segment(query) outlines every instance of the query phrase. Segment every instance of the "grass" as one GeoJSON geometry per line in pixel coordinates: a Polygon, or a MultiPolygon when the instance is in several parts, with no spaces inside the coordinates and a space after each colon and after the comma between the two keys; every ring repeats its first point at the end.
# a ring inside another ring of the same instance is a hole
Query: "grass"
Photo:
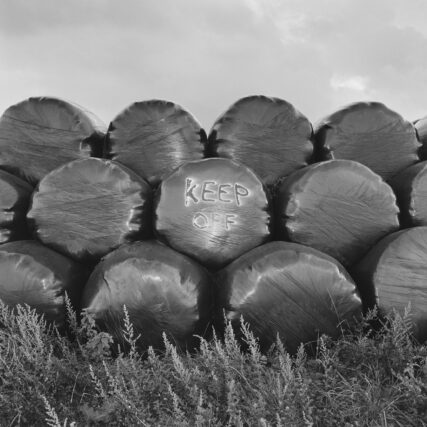
{"type": "Polygon", "coordinates": [[[92,318],[84,313],[80,323],[68,304],[69,337],[64,336],[28,307],[9,308],[0,302],[0,426],[45,425],[53,427],[102,425],[109,426],[394,426],[427,426],[427,347],[414,342],[410,333],[410,313],[392,314],[378,333],[370,329],[375,312],[371,314],[352,331],[344,332],[340,340],[332,341],[326,336],[319,337],[315,354],[309,355],[302,345],[296,355],[289,356],[279,338],[268,354],[262,354],[248,326],[242,321],[241,326],[245,352],[228,323],[223,339],[215,338],[209,342],[201,339],[198,350],[192,355],[179,353],[165,337],[163,354],[156,354],[151,348],[143,356],[137,352],[138,338],[134,332],[125,308],[123,326],[128,346],[126,353],[116,349],[109,334],[98,331],[92,318]]]}

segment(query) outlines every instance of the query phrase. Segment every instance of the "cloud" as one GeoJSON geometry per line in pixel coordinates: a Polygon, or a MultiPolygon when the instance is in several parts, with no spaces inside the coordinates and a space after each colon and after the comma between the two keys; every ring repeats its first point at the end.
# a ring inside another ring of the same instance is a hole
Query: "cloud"
{"type": "Polygon", "coordinates": [[[197,0],[128,0],[119,4],[112,0],[62,0],[59,8],[57,0],[40,0],[33,2],[22,0],[0,1],[0,111],[29,96],[45,94],[67,98],[91,109],[107,122],[131,102],[153,98],[167,99],[177,102],[195,114],[208,130],[218,115],[238,98],[252,94],[263,94],[280,97],[292,103],[313,121],[350,102],[370,98],[384,103],[412,120],[427,114],[427,42],[425,25],[421,17],[427,9],[427,5],[419,0],[409,3],[402,0],[380,0],[369,3],[345,0],[206,0],[202,2],[197,0]]]}
{"type": "Polygon", "coordinates": [[[358,75],[352,76],[344,76],[336,74],[333,74],[330,80],[330,85],[334,90],[347,89],[358,92],[365,92],[367,88],[367,78],[358,75]]]}

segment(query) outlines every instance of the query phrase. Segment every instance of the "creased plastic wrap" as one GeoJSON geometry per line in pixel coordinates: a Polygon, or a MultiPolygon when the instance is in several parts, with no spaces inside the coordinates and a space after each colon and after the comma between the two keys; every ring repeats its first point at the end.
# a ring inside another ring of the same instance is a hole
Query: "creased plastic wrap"
{"type": "Polygon", "coordinates": [[[15,176],[4,171],[0,170],[0,244],[6,243],[11,241],[18,240],[29,237],[26,221],[26,216],[30,201],[31,196],[33,189],[28,183],[15,176]]]}
{"type": "Polygon", "coordinates": [[[247,251],[265,242],[269,238],[270,230],[269,203],[262,183],[252,171],[245,166],[227,159],[214,158],[186,163],[165,179],[159,187],[156,197],[155,220],[155,229],[160,238],[173,248],[194,258],[203,264],[215,268],[222,267],[247,251]]]}
{"type": "Polygon", "coordinates": [[[96,116],[79,106],[56,98],[44,97],[34,97],[21,102],[8,108],[0,118],[0,168],[19,176],[34,185],[49,172],[61,165],[76,159],[100,155],[107,127],[96,116]]]}
{"type": "Polygon", "coordinates": [[[95,261],[123,243],[145,238],[151,236],[151,189],[143,179],[127,168],[112,161],[92,158],[71,162],[53,171],[42,180],[33,196],[32,205],[27,217],[30,225],[38,239],[48,246],[78,261],[91,262],[95,261]]]}
{"type": "Polygon", "coordinates": [[[418,140],[414,126],[408,121],[404,119],[397,113],[387,108],[384,104],[376,102],[359,102],[347,106],[324,118],[315,127],[315,148],[317,160],[344,159],[358,161],[368,167],[387,181],[394,175],[419,160],[418,151],[421,145],[418,140]]]}
{"type": "Polygon", "coordinates": [[[189,258],[155,241],[146,241],[124,245],[102,259],[91,275],[83,293],[82,306],[92,314],[100,327],[112,334],[115,340],[124,345],[124,315],[123,306],[125,305],[134,328],[135,336],[142,335],[137,343],[140,349],[145,350],[150,346],[156,349],[164,350],[162,334],[164,331],[170,341],[182,349],[190,349],[199,342],[195,335],[204,336],[208,330],[213,308],[212,287],[209,276],[205,269],[189,258]]]}
{"type": "Polygon", "coordinates": [[[307,165],[311,159],[313,150],[312,139],[312,126],[308,119],[298,111],[289,103],[281,99],[263,96],[249,96],[239,100],[217,119],[210,132],[208,146],[208,155],[214,157],[223,157],[235,160],[247,165],[258,175],[265,185],[271,186],[281,177],[286,176],[298,169],[307,165]]]}
{"type": "Polygon", "coordinates": [[[300,344],[315,342],[320,334],[326,334],[334,338],[340,335],[340,326],[353,322],[361,313],[361,301],[357,294],[355,284],[344,268],[334,259],[316,250],[305,246],[287,242],[270,242],[243,255],[220,272],[218,278],[218,286],[219,302],[237,332],[240,328],[240,316],[249,324],[251,330],[259,340],[261,347],[265,350],[274,343],[278,334],[289,352],[294,353],[300,344]]]}
{"type": "Polygon", "coordinates": [[[399,228],[398,213],[395,196],[390,186],[368,168],[357,162],[346,160],[332,160],[314,164],[292,174],[279,186],[276,203],[279,233],[284,239],[316,248],[332,256],[346,266],[350,266],[361,258],[378,240],[399,228]]]}
{"type": "Polygon", "coordinates": [[[410,305],[411,318],[413,322],[415,335],[421,342],[427,340],[427,227],[422,226],[400,231],[387,236],[371,249],[361,261],[352,269],[351,273],[357,284],[363,299],[366,308],[372,308],[375,304],[379,307],[380,313],[389,313],[394,309],[403,314],[404,310],[410,305]]]}
{"type": "Polygon", "coordinates": [[[194,117],[180,106],[171,102],[159,100],[150,100],[132,104],[118,115],[111,123],[108,133],[108,140],[106,156],[125,165],[147,180],[150,185],[157,186],[163,178],[186,161],[198,160],[204,157],[206,134],[194,117]]]}
{"type": "Polygon", "coordinates": [[[66,315],[65,302],[65,291],[77,311],[78,309],[82,290],[88,275],[84,267],[35,241],[25,240],[5,244],[0,246],[0,300],[11,306],[27,304],[31,307],[36,309],[38,313],[43,314],[49,322],[53,322],[59,327],[64,327],[66,315]]]}
{"type": "Polygon", "coordinates": [[[427,226],[427,160],[410,166],[391,179],[390,184],[395,192],[400,209],[400,217],[402,225],[406,227],[423,226],[427,226]]]}

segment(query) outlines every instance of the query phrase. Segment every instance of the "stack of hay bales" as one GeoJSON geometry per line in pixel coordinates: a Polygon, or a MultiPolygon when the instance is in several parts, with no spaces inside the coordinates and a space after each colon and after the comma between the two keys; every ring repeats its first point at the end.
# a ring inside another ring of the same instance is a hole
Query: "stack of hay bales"
{"type": "Polygon", "coordinates": [[[54,98],[31,98],[9,108],[0,119],[0,298],[10,305],[28,303],[60,327],[64,325],[66,291],[77,309],[84,308],[93,315],[100,328],[109,331],[123,346],[123,308],[125,304],[137,334],[141,333],[140,348],[162,348],[162,332],[182,350],[195,347],[195,334],[207,336],[211,326],[222,327],[224,315],[237,329],[242,315],[266,350],[279,334],[289,351],[294,352],[301,343],[311,343],[322,333],[337,337],[344,323],[352,323],[366,309],[377,305],[382,313],[412,304],[415,336],[427,339],[427,266],[427,191],[423,191],[427,167],[422,160],[423,120],[412,124],[380,103],[357,103],[344,108],[321,120],[314,129],[308,119],[285,100],[254,95],[237,101],[216,120],[208,137],[194,116],[173,102],[154,100],[134,103],[112,120],[108,128],[92,114],[74,104],[54,98]]]}

